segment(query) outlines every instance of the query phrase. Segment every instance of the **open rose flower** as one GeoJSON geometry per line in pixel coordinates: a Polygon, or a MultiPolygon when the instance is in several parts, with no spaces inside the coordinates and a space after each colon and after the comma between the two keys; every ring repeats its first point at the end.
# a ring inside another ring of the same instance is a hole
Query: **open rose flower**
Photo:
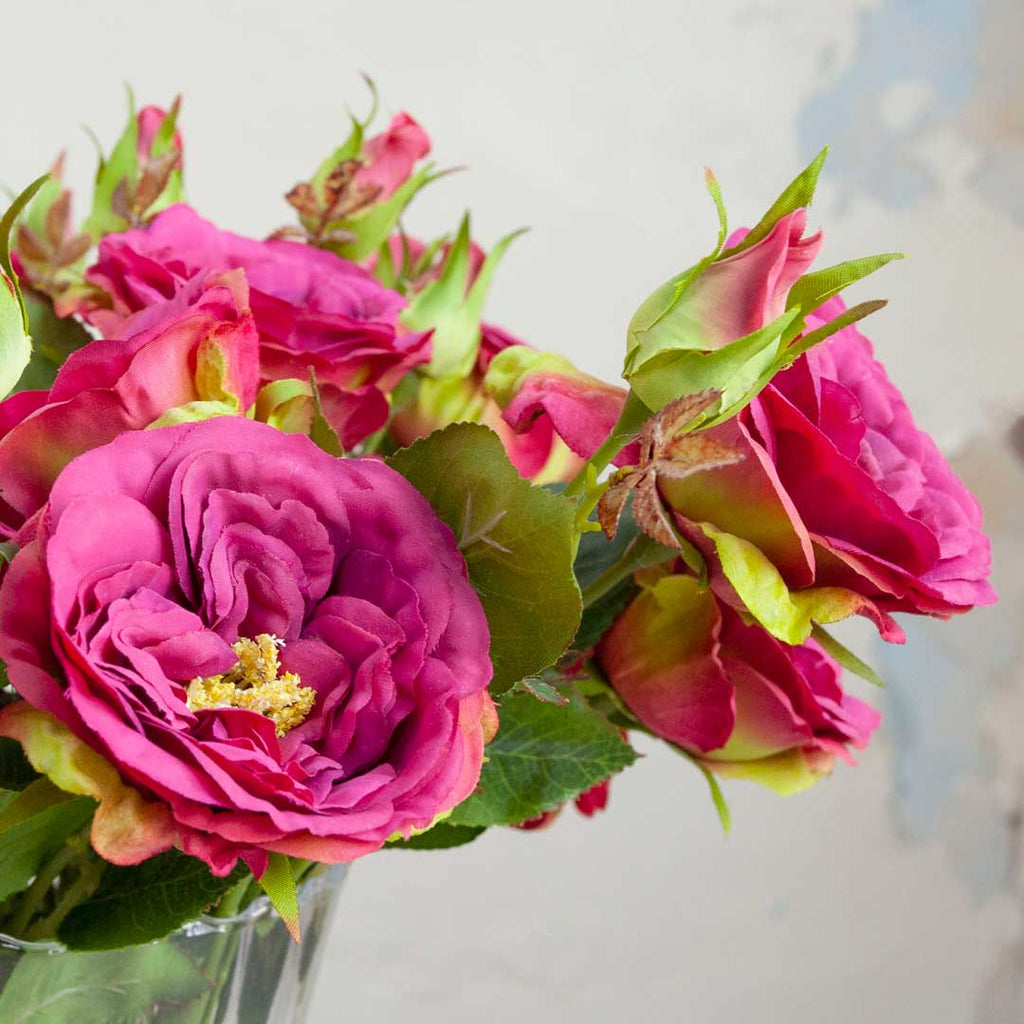
{"type": "MultiPolygon", "coordinates": [[[[674,478],[659,478],[659,491],[681,530],[716,563],[714,546],[708,541],[708,526],[754,544],[780,572],[789,588],[840,587],[864,598],[884,616],[879,622],[886,638],[900,640],[901,632],[884,614],[899,610],[947,617],[996,600],[988,581],[990,550],[978,502],[957,477],[928,435],[917,428],[902,396],[875,359],[870,342],[852,326],[800,358],[769,385],[739,417],[700,435],[741,456],[738,461],[674,478]]],[[[808,328],[832,319],[846,307],[835,297],[808,319],[808,328]]],[[[729,589],[719,574],[723,594],[729,589]]]]}
{"type": "Polygon", "coordinates": [[[260,336],[260,372],[263,382],[285,379],[309,381],[311,369],[322,386],[360,397],[373,411],[371,431],[382,425],[387,410],[380,399],[413,367],[430,359],[429,335],[419,332],[405,332],[398,327],[398,314],[405,302],[398,294],[383,287],[359,266],[314,246],[281,240],[259,241],[217,229],[188,206],[176,205],[159,214],[147,227],[103,238],[97,261],[85,275],[102,297],[77,310],[110,337],[123,332],[123,321],[138,311],[173,298],[198,274],[243,268],[250,286],[250,304],[260,336]]]}
{"type": "Polygon", "coordinates": [[[639,720],[656,734],[686,750],[706,767],[722,776],[748,778],[786,793],[805,788],[830,771],[836,755],[850,761],[848,747],[863,748],[879,721],[878,713],[841,690],[841,668],[813,642],[791,647],[776,640],[758,624],[746,625],[738,614],[687,575],[666,575],[648,584],[619,617],[598,648],[598,660],[619,695],[639,720]]]}
{"type": "MultiPolygon", "coordinates": [[[[452,535],[410,483],[377,460],[335,460],[305,439],[242,418],[226,417],[126,435],[75,460],[59,475],[44,509],[17,538],[21,546],[0,587],[0,652],[11,681],[26,703],[65,724],[145,799],[147,808],[167,808],[151,834],[143,820],[130,823],[136,860],[174,843],[225,875],[241,855],[259,875],[270,851],[326,862],[346,861],[377,849],[391,836],[426,827],[473,791],[495,718],[486,688],[491,676],[488,626],[452,535]]],[[[8,708],[0,725],[34,753],[33,732],[8,708]]],[[[92,837],[105,858],[123,863],[126,855],[100,831],[92,837]]]]}
{"type": "Polygon", "coordinates": [[[57,475],[75,456],[111,441],[125,431],[142,430],[167,419],[245,412],[255,401],[259,380],[258,338],[249,307],[249,295],[244,276],[239,271],[193,279],[175,298],[153,306],[127,321],[128,337],[93,341],[69,356],[49,392],[23,392],[0,403],[0,535],[9,537],[42,506],[57,475]]]}

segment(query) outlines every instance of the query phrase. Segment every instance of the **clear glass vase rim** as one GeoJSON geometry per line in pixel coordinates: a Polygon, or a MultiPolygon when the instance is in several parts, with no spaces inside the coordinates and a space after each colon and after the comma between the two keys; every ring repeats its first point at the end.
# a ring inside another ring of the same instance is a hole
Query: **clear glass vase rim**
{"type": "MultiPolygon", "coordinates": [[[[226,931],[233,927],[247,924],[265,917],[273,909],[270,900],[261,894],[237,915],[219,917],[204,913],[192,921],[187,922],[161,939],[151,940],[155,942],[165,941],[174,935],[184,934],[190,938],[213,933],[226,931]]],[[[0,952],[7,950],[24,953],[37,953],[49,955],[92,952],[84,950],[70,950],[60,941],[29,941],[10,936],[0,932],[0,952]]],[[[299,885],[300,894],[305,897],[328,884],[340,884],[347,872],[348,864],[324,865],[326,870],[312,874],[299,885]]],[[[115,952],[124,946],[108,950],[98,950],[94,952],[115,952]]]]}

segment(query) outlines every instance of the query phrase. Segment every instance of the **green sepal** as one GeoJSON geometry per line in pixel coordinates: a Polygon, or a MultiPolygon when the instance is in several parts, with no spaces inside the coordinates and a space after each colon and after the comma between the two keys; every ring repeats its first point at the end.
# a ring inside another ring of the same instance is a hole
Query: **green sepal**
{"type": "Polygon", "coordinates": [[[407,840],[403,839],[391,840],[385,844],[385,849],[434,850],[448,849],[468,844],[480,836],[486,829],[481,826],[471,826],[451,825],[444,821],[425,831],[414,835],[407,840]]]}
{"type": "Polygon", "coordinates": [[[42,175],[18,195],[0,220],[0,399],[4,398],[14,389],[29,363],[32,351],[28,314],[10,255],[11,234],[16,220],[31,200],[49,179],[49,175],[42,175]]]}
{"type": "Polygon", "coordinates": [[[573,569],[575,505],[561,496],[529,483],[513,468],[496,433],[483,426],[459,422],[436,432],[391,456],[387,462],[419,490],[454,534],[487,617],[491,635],[490,655],[494,668],[492,692],[502,693],[520,679],[536,674],[560,658],[576,633],[581,613],[581,599],[573,569]]]}
{"type": "Polygon", "coordinates": [[[632,764],[638,755],[621,736],[618,729],[577,695],[564,707],[544,703],[528,695],[510,695],[503,700],[499,711],[501,727],[488,747],[477,791],[453,811],[447,824],[476,827],[517,824],[536,817],[577,796],[632,764]]]}
{"type": "Polygon", "coordinates": [[[871,667],[846,647],[821,626],[816,623],[812,627],[811,638],[816,642],[836,661],[845,669],[860,678],[880,688],[884,688],[886,684],[883,678],[871,667]]]}
{"type": "Polygon", "coordinates": [[[768,236],[779,220],[812,203],[821,171],[828,153],[828,147],[824,147],[805,169],[788,185],[753,229],[736,245],[721,252],[719,259],[727,259],[753,246],[768,236]]]}
{"type": "Polygon", "coordinates": [[[474,367],[480,343],[480,321],[489,286],[498,265],[511,243],[521,234],[522,230],[511,233],[499,241],[488,254],[475,281],[471,285],[470,249],[471,245],[470,218],[468,212],[463,218],[439,277],[429,282],[413,299],[401,315],[402,322],[409,330],[418,331],[432,330],[433,355],[426,371],[432,377],[466,377],[474,367]]]}
{"type": "Polygon", "coordinates": [[[329,236],[334,232],[339,240],[326,240],[320,244],[346,259],[361,262],[380,249],[394,230],[404,210],[421,189],[445,175],[448,171],[435,171],[435,164],[427,164],[415,172],[389,197],[373,204],[353,216],[331,221],[326,225],[324,231],[329,236]]]}
{"type": "Polygon", "coordinates": [[[712,771],[681,747],[670,744],[671,747],[684,757],[700,771],[708,786],[713,805],[717,814],[724,836],[728,837],[731,833],[732,825],[731,813],[718,780],[712,771]]]}
{"type": "Polygon", "coordinates": [[[800,644],[810,636],[814,624],[831,623],[848,617],[864,608],[866,600],[854,592],[841,587],[814,587],[790,591],[778,569],[758,547],[744,539],[715,529],[712,525],[705,523],[700,526],[714,544],[723,572],[751,616],[773,636],[790,645],[800,644]]]}
{"type": "Polygon", "coordinates": [[[329,454],[339,458],[345,454],[342,444],[336,432],[323,413],[318,385],[314,369],[310,368],[310,384],[313,407],[313,413],[309,437],[316,445],[329,454]]]}
{"type": "Polygon", "coordinates": [[[126,219],[113,211],[113,195],[122,181],[126,181],[133,194],[138,181],[138,123],[134,95],[130,87],[126,87],[128,103],[128,121],[125,129],[107,158],[100,152],[100,161],[96,175],[91,212],[82,227],[98,242],[104,235],[125,230],[130,226],[126,219]]]}
{"type": "Polygon", "coordinates": [[[799,278],[790,290],[787,299],[787,308],[799,307],[805,316],[811,313],[850,285],[865,278],[891,262],[905,258],[903,253],[886,253],[856,259],[808,273],[799,278]]]}
{"type": "MultiPolygon", "coordinates": [[[[797,358],[834,335],[840,330],[887,306],[887,300],[871,300],[849,308],[830,321],[813,330],[789,339],[793,330],[792,326],[783,338],[778,356],[761,374],[757,379],[712,417],[700,425],[706,430],[734,417],[761,393],[777,373],[791,365],[797,358]]],[[[793,326],[798,328],[803,326],[802,315],[793,326]]]]}
{"type": "Polygon", "coordinates": [[[291,861],[285,854],[270,853],[266,870],[257,880],[282,920],[296,944],[301,942],[300,916],[297,891],[291,861]]]}
{"type": "Polygon", "coordinates": [[[727,408],[748,391],[775,362],[785,346],[787,333],[799,317],[799,310],[793,308],[765,327],[716,350],[708,351],[697,349],[660,347],[646,354],[643,363],[634,362],[627,374],[632,391],[654,412],[678,398],[710,389],[720,391],[719,408],[727,408]]]}

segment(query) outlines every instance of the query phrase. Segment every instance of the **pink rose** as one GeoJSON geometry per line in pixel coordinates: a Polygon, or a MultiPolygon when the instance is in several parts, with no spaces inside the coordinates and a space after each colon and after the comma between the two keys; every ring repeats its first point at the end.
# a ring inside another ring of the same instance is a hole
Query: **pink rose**
{"type": "Polygon", "coordinates": [[[849,761],[848,747],[863,748],[880,720],[877,712],[841,691],[841,668],[812,641],[793,648],[776,640],[758,624],[746,625],[738,614],[687,575],[667,575],[644,587],[615,623],[598,647],[597,658],[612,685],[639,720],[656,734],[684,749],[709,769],[724,776],[749,778],[785,792],[803,789],[830,771],[836,754],[849,761]]]}
{"type": "Polygon", "coordinates": [[[59,476],[44,508],[17,539],[22,546],[0,586],[0,656],[23,700],[64,723],[150,802],[168,808],[174,828],[161,827],[147,856],[171,841],[225,875],[240,856],[260,875],[269,851],[335,863],[376,850],[392,835],[426,827],[465,798],[477,784],[486,736],[493,733],[487,622],[451,533],[409,482],[377,460],[335,460],[307,440],[237,416],[125,435],[74,460],[59,476]]]}
{"type": "Polygon", "coordinates": [[[369,139],[364,143],[360,157],[362,165],[354,176],[353,183],[363,191],[372,192],[375,201],[381,201],[391,196],[410,176],[416,162],[430,152],[431,145],[429,137],[420,125],[407,113],[399,112],[392,119],[388,127],[384,132],[369,139]]]}
{"type": "MultiPolygon", "coordinates": [[[[703,523],[754,544],[776,566],[791,589],[819,586],[842,587],[866,598],[883,616],[883,634],[897,640],[902,632],[884,614],[904,610],[946,617],[996,600],[988,581],[990,550],[978,502],[953,472],[929,436],[916,427],[906,403],[873,355],[871,343],[852,326],[795,361],[737,418],[701,435],[741,454],[741,461],[674,479],[659,478],[659,489],[683,533],[715,560],[703,523]]],[[[846,307],[835,297],[808,318],[808,329],[834,318],[846,307]]],[[[717,574],[720,592],[727,594],[726,582],[717,574]]]]}
{"type": "Polygon", "coordinates": [[[50,392],[27,392],[14,395],[0,404],[0,535],[9,537],[42,506],[58,473],[77,455],[107,443],[126,431],[143,430],[174,410],[206,405],[211,412],[242,413],[254,403],[259,382],[258,337],[248,305],[248,288],[239,271],[194,278],[174,299],[154,306],[129,321],[133,333],[122,339],[94,341],[73,353],[62,366],[50,392]]]}
{"type": "Polygon", "coordinates": [[[185,205],[174,206],[161,213],[145,228],[105,237],[100,243],[98,260],[85,276],[107,296],[110,308],[85,308],[78,311],[109,335],[124,333],[123,320],[141,310],[174,297],[197,275],[237,268],[243,269],[249,282],[251,308],[260,336],[260,371],[263,382],[291,378],[309,381],[311,368],[320,382],[348,392],[371,386],[377,393],[366,398],[380,408],[379,395],[390,390],[409,369],[430,359],[429,335],[400,332],[397,315],[406,302],[397,294],[379,285],[364,269],[325,250],[295,242],[276,240],[261,242],[219,230],[185,205]]]}

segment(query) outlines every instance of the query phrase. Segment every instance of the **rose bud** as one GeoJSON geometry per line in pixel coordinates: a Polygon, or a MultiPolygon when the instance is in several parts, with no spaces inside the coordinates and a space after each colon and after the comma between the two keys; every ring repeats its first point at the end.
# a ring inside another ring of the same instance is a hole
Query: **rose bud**
{"type": "Polygon", "coordinates": [[[645,587],[615,622],[598,647],[597,658],[612,685],[635,716],[657,735],[681,747],[707,768],[722,776],[752,779],[784,793],[804,789],[830,770],[837,755],[852,763],[848,748],[863,749],[879,721],[878,713],[841,690],[841,668],[813,642],[793,647],[779,642],[757,624],[746,625],[739,615],[688,575],[665,575],[645,587]]]}

